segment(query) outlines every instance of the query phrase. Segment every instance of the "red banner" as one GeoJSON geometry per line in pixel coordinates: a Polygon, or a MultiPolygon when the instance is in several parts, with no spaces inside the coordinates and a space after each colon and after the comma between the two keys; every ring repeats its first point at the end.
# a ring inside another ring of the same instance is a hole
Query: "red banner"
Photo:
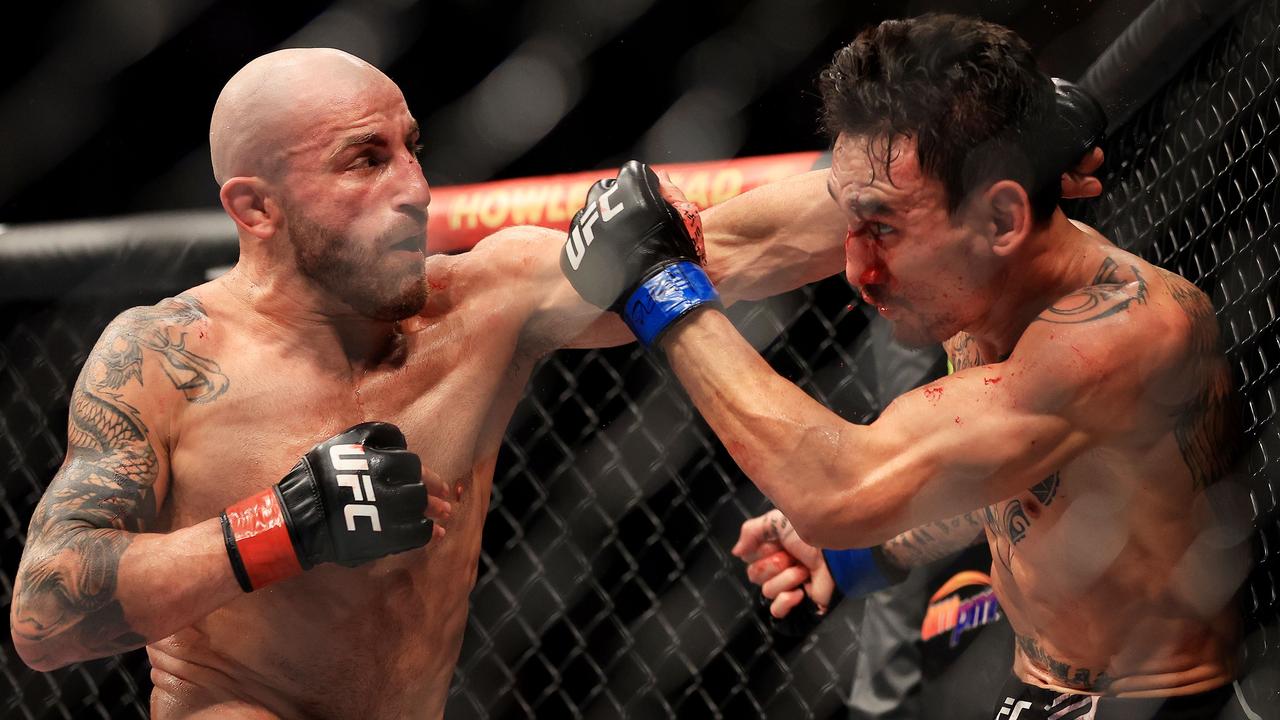
{"type": "MultiPolygon", "coordinates": [[[[570,219],[583,204],[590,185],[602,178],[616,175],[616,169],[490,182],[478,184],[433,188],[428,228],[428,249],[432,252],[453,252],[468,249],[485,236],[503,227],[527,224],[566,230],[570,219]]],[[[660,165],[656,169],[666,171],[689,199],[703,209],[764,184],[809,171],[821,154],[815,151],[712,162],[660,165]]]]}

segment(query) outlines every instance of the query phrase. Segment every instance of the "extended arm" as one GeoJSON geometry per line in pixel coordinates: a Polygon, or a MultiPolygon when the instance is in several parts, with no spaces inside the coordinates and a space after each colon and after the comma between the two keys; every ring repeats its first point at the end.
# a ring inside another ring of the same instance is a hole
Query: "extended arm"
{"type": "Polygon", "coordinates": [[[1101,431],[1102,419],[1124,417],[1119,409],[1137,406],[1133,368],[1152,367],[1113,350],[1121,346],[1133,352],[1156,352],[1131,335],[1137,325],[1122,313],[1084,325],[1033,323],[1006,362],[970,368],[899,397],[873,425],[861,426],[846,422],[772,371],[720,313],[707,309],[682,323],[664,340],[668,357],[690,396],[744,471],[786,514],[807,541],[823,547],[870,547],[908,530],[995,502],[1030,486],[1088,446],[1101,431]]]}

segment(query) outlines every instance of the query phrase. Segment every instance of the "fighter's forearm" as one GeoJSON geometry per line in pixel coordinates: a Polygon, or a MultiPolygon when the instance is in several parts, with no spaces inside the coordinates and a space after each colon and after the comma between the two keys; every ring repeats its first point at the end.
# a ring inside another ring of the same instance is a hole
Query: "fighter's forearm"
{"type": "Polygon", "coordinates": [[[671,365],[693,401],[744,472],[789,519],[806,542],[822,547],[867,547],[887,538],[890,526],[902,520],[891,506],[898,499],[879,492],[865,498],[859,490],[872,473],[893,468],[875,468],[880,454],[867,441],[867,428],[848,423],[773,371],[721,313],[704,310],[678,324],[662,341],[671,365]]]}
{"type": "Polygon", "coordinates": [[[708,209],[702,213],[709,274],[726,302],[767,297],[788,291],[839,272],[844,264],[843,245],[847,223],[826,189],[826,171],[815,171],[768,184],[708,209]]]}
{"type": "Polygon", "coordinates": [[[978,511],[973,511],[946,520],[934,522],[901,533],[880,546],[883,555],[901,569],[915,568],[946,557],[973,545],[985,537],[978,511]]]}
{"type": "Polygon", "coordinates": [[[30,666],[41,671],[133,649],[190,625],[241,593],[228,559],[218,518],[167,534],[137,533],[111,528],[99,528],[73,522],[51,523],[30,538],[15,583],[11,612],[11,631],[17,651],[30,666]]]}

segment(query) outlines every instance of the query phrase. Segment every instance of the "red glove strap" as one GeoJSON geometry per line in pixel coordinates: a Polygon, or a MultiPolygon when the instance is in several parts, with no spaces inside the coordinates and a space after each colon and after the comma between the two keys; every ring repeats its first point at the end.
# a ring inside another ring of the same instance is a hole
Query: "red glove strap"
{"type": "Polygon", "coordinates": [[[252,588],[259,589],[269,584],[302,573],[303,569],[299,562],[286,524],[280,499],[274,486],[242,500],[230,506],[225,510],[238,552],[252,588]]]}

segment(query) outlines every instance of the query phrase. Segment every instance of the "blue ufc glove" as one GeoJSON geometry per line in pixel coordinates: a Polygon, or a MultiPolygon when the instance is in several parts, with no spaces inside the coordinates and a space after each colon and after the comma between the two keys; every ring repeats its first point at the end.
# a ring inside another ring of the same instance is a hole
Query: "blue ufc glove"
{"type": "Polygon", "coordinates": [[[586,206],[574,216],[560,260],[561,269],[579,295],[597,307],[619,313],[641,342],[651,347],[673,323],[702,305],[720,306],[718,294],[703,269],[700,221],[692,204],[677,210],[661,196],[658,178],[647,165],[632,160],[623,166],[616,180],[600,180],[589,191],[586,206]]]}

